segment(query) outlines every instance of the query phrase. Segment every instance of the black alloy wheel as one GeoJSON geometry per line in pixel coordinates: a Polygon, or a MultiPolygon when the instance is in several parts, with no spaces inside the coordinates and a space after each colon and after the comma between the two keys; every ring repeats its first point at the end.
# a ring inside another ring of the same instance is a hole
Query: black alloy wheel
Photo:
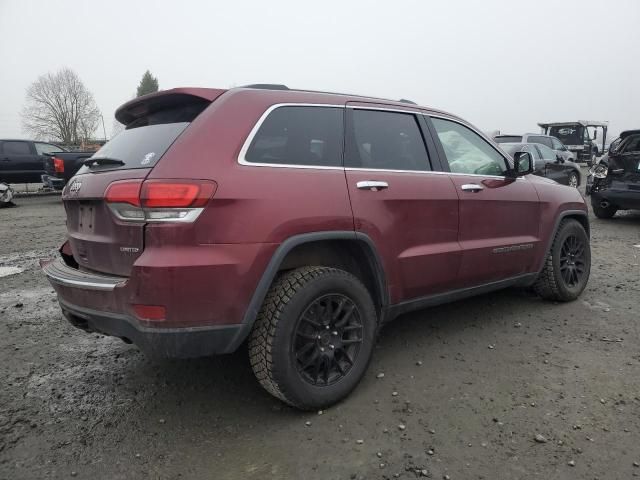
{"type": "Polygon", "coordinates": [[[349,298],[343,295],[329,294],[318,298],[312,302],[300,317],[295,333],[295,338],[292,344],[298,373],[306,381],[314,385],[330,385],[342,379],[355,363],[363,340],[361,314],[355,303],[349,298]]]}

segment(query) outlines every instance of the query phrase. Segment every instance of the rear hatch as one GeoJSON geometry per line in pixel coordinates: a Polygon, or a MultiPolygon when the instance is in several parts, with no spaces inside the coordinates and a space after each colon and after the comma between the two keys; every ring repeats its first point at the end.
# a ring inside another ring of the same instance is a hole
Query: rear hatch
{"type": "Polygon", "coordinates": [[[143,253],[145,220],[124,220],[117,217],[104,197],[114,182],[135,184],[136,180],[141,183],[174,142],[203,110],[224,91],[209,89],[175,89],[138,98],[122,106],[116,113],[116,118],[126,125],[125,129],[89,158],[62,192],[67,218],[68,239],[75,259],[83,269],[121,276],[128,276],[135,261],[143,253]]]}

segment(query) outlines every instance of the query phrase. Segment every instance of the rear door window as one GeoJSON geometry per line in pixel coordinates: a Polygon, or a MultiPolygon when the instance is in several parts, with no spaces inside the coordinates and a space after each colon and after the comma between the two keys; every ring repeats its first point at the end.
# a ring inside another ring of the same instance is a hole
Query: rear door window
{"type": "Polygon", "coordinates": [[[307,106],[282,106],[274,109],[262,123],[252,140],[244,156],[245,162],[261,164],[303,166],[342,167],[343,125],[344,109],[339,107],[307,106]]]}
{"type": "Polygon", "coordinates": [[[345,166],[355,168],[395,170],[414,171],[427,171],[431,170],[426,146],[415,115],[408,113],[354,109],[350,115],[351,121],[348,130],[345,166]]]}
{"type": "Polygon", "coordinates": [[[3,153],[7,155],[29,155],[32,153],[28,142],[20,141],[5,141],[2,145],[3,149],[3,153]]]}

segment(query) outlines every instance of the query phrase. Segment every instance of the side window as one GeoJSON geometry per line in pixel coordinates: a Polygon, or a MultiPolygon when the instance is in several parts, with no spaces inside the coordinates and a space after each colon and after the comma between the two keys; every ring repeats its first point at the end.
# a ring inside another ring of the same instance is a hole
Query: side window
{"type": "Polygon", "coordinates": [[[505,158],[484,139],[467,127],[452,121],[436,118],[431,119],[444,150],[451,172],[456,173],[489,175],[504,176],[508,169],[505,158]]]}
{"type": "Polygon", "coordinates": [[[548,147],[544,145],[540,144],[536,146],[540,152],[543,159],[549,161],[555,161],[556,159],[556,153],[548,147]]]}
{"type": "Polygon", "coordinates": [[[552,143],[550,138],[549,137],[541,136],[530,136],[526,139],[528,143],[536,143],[544,145],[550,148],[552,148],[552,143]]]}
{"type": "Polygon", "coordinates": [[[552,149],[560,151],[564,149],[564,148],[563,144],[558,140],[554,138],[552,138],[552,149]]]}
{"type": "Polygon", "coordinates": [[[9,155],[30,155],[31,151],[27,142],[19,141],[4,141],[3,144],[3,153],[9,155]]]}
{"type": "Polygon", "coordinates": [[[43,155],[63,151],[61,148],[51,144],[35,142],[34,144],[38,155],[43,155]]]}
{"type": "Polygon", "coordinates": [[[245,161],[254,163],[280,164],[310,166],[342,166],[343,126],[343,108],[329,107],[287,106],[274,109],[263,122],[252,141],[245,155],[245,161]]]}
{"type": "Polygon", "coordinates": [[[352,109],[352,120],[347,137],[347,145],[345,161],[345,166],[356,168],[397,170],[418,171],[431,171],[427,150],[415,114],[381,111],[352,109]]]}
{"type": "Polygon", "coordinates": [[[525,145],[522,149],[522,151],[528,152],[531,154],[534,161],[538,161],[540,160],[540,156],[537,149],[532,145],[525,145]]]}

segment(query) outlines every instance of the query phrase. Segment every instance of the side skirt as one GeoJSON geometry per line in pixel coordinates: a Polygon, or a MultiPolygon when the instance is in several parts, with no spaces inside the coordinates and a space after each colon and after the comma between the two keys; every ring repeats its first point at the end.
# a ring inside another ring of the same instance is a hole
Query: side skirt
{"type": "Polygon", "coordinates": [[[384,316],[384,323],[388,322],[401,315],[409,312],[443,304],[470,297],[514,286],[529,286],[534,282],[539,273],[529,273],[506,279],[481,285],[452,291],[413,299],[389,306],[384,316]]]}

